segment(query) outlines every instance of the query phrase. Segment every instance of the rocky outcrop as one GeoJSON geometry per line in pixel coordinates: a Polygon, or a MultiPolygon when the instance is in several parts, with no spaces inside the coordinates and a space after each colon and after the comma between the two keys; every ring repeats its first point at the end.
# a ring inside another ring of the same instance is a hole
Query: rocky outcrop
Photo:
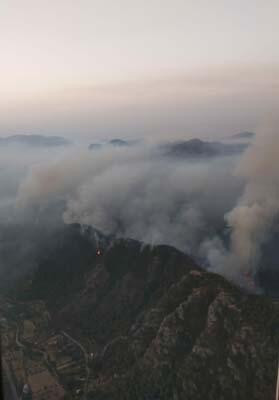
{"type": "Polygon", "coordinates": [[[107,371],[113,367],[112,380],[102,385],[104,394],[109,393],[110,398],[116,398],[121,394],[129,393],[128,398],[142,399],[157,396],[161,399],[272,399],[274,395],[277,367],[277,349],[279,344],[278,327],[278,311],[274,305],[266,300],[241,294],[218,277],[208,276],[207,272],[199,275],[193,270],[188,273],[168,290],[162,297],[133,324],[119,350],[117,337],[106,346],[110,348],[110,365],[108,369],[106,355],[101,353],[98,360],[99,366],[98,375],[107,379],[107,371]],[[123,374],[123,359],[112,356],[120,353],[129,355],[130,364],[123,374]],[[115,376],[118,372],[122,377],[115,376]]]}

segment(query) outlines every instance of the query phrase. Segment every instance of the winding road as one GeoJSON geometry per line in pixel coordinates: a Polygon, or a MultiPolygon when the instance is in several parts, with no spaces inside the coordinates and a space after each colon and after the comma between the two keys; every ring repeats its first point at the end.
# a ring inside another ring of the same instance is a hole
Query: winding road
{"type": "Polygon", "coordinates": [[[15,339],[17,346],[23,349],[27,347],[25,346],[20,342],[19,337],[19,327],[17,323],[16,325],[17,329],[16,330],[16,337],[15,339]]]}
{"type": "Polygon", "coordinates": [[[86,377],[84,387],[84,393],[83,400],[86,400],[87,398],[88,387],[88,383],[90,372],[90,370],[88,364],[88,354],[86,350],[82,344],[72,337],[67,333],[65,331],[61,331],[61,332],[65,337],[80,348],[84,356],[86,372],[86,377]]]}

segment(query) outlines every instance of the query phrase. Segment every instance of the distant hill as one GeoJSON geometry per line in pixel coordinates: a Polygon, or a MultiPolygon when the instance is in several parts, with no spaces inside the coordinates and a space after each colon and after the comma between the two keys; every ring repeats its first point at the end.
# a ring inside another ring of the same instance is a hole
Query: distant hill
{"type": "Polygon", "coordinates": [[[252,140],[256,135],[256,134],[252,132],[246,131],[247,132],[243,132],[230,136],[230,139],[239,140],[245,140],[243,139],[252,140]]]}
{"type": "MultiPolygon", "coordinates": [[[[170,142],[157,145],[153,148],[155,155],[159,153],[160,155],[187,159],[208,158],[233,155],[239,154],[246,150],[250,143],[227,143],[215,141],[206,141],[196,138],[188,140],[183,140],[170,142]]],[[[109,141],[92,143],[88,146],[89,150],[98,150],[106,148],[123,148],[132,146],[141,143],[137,140],[130,140],[114,139],[109,141]]]]}
{"type": "Polygon", "coordinates": [[[32,135],[12,135],[14,136],[2,137],[0,139],[0,146],[13,145],[22,145],[34,147],[45,147],[66,146],[71,144],[71,142],[63,137],[55,136],[32,135]]]}
{"type": "Polygon", "coordinates": [[[205,141],[198,139],[191,139],[191,140],[168,143],[162,146],[162,150],[165,155],[178,157],[183,158],[205,158],[212,157],[225,156],[242,153],[247,147],[247,144],[240,143],[232,144],[219,142],[215,142],[205,141]]]}
{"type": "Polygon", "coordinates": [[[121,139],[113,139],[108,142],[110,145],[117,146],[127,146],[131,145],[131,142],[126,141],[121,139]]]}
{"type": "Polygon", "coordinates": [[[134,145],[138,143],[138,141],[136,140],[125,140],[116,138],[105,142],[95,143],[93,143],[88,146],[89,150],[98,150],[102,148],[111,147],[126,147],[134,145]]]}

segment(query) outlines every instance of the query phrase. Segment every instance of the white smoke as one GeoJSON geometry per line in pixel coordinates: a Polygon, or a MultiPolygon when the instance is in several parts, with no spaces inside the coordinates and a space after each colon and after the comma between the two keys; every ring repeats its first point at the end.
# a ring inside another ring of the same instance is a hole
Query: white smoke
{"type": "Polygon", "coordinates": [[[243,192],[239,198],[235,207],[224,216],[230,231],[230,245],[228,251],[224,246],[222,241],[218,238],[206,241],[203,245],[203,251],[205,252],[213,269],[224,274],[234,280],[240,281],[242,275],[251,276],[255,275],[261,261],[262,251],[262,247],[271,237],[278,221],[279,210],[279,136],[278,128],[274,126],[263,130],[257,136],[257,138],[253,144],[243,155],[236,169],[235,175],[245,180],[245,187],[243,192]]]}
{"type": "Polygon", "coordinates": [[[247,152],[243,158],[237,170],[238,175],[243,176],[247,181],[245,190],[239,201],[238,206],[227,215],[228,222],[232,229],[232,251],[239,256],[245,268],[252,266],[258,262],[262,244],[268,239],[268,235],[271,234],[279,212],[279,134],[278,127],[271,127],[262,132],[254,144],[247,152]]]}
{"type": "Polygon", "coordinates": [[[128,149],[106,149],[95,152],[85,152],[74,157],[65,159],[45,168],[36,168],[19,188],[17,205],[32,205],[50,202],[61,198],[65,198],[64,222],[69,223],[78,223],[92,226],[106,233],[137,239],[154,244],[163,243],[172,245],[192,254],[198,254],[200,245],[208,236],[216,234],[215,227],[224,224],[223,215],[231,209],[242,187],[238,178],[232,177],[231,171],[236,159],[224,158],[209,162],[180,162],[163,158],[146,146],[139,146],[128,149]]]}

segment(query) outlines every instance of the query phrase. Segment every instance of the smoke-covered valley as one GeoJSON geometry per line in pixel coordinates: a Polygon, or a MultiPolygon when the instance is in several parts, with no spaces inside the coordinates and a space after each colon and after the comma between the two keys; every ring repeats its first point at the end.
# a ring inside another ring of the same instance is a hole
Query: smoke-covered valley
{"type": "Polygon", "coordinates": [[[259,281],[262,271],[273,271],[278,280],[278,268],[274,251],[278,238],[276,222],[279,211],[279,202],[277,157],[279,146],[277,131],[263,128],[255,137],[251,134],[224,140],[220,142],[191,140],[168,143],[136,141],[127,144],[123,141],[86,147],[76,145],[64,147],[35,147],[19,144],[0,147],[1,163],[0,175],[1,185],[0,201],[1,235],[0,247],[2,277],[13,277],[34,267],[43,247],[52,240],[55,231],[63,229],[64,225],[77,223],[83,226],[91,226],[107,235],[136,239],[150,245],[165,244],[173,246],[189,254],[203,266],[224,276],[251,290],[259,290],[263,283],[259,281]],[[257,285],[252,287],[254,279],[257,285]]]}

